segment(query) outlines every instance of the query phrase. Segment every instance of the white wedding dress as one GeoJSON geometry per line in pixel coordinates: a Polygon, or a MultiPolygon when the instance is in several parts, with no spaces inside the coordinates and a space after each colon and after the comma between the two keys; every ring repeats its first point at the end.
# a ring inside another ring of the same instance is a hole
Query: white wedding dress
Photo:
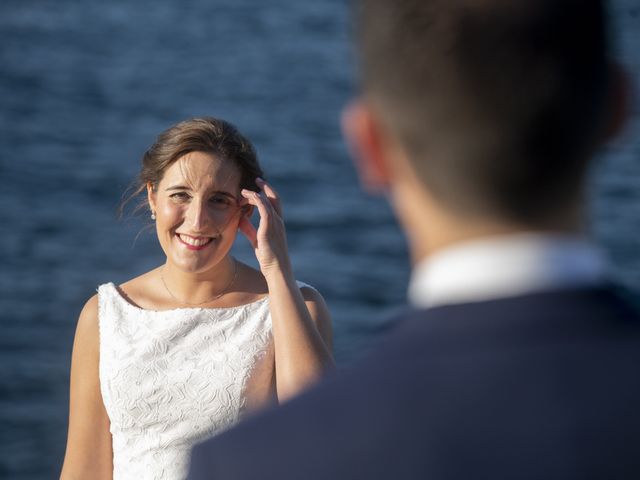
{"type": "Polygon", "coordinates": [[[113,444],[113,480],[183,480],[188,472],[190,450],[193,445],[222,431],[235,423],[246,410],[250,391],[268,391],[273,379],[273,347],[268,297],[246,305],[228,308],[182,308],[163,311],[144,310],[127,301],[112,282],[98,287],[100,346],[100,386],[105,407],[109,417],[113,444]]]}

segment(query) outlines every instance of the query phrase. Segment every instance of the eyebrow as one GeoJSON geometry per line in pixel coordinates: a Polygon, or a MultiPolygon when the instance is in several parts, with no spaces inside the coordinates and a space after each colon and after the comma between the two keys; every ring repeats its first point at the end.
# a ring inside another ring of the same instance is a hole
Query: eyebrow
{"type": "MultiPolygon", "coordinates": [[[[165,191],[187,190],[190,191],[190,187],[183,185],[176,185],[166,188],[165,191]]],[[[227,196],[237,201],[237,197],[230,193],[225,191],[220,190],[216,190],[211,192],[211,194],[219,194],[227,196]]]]}
{"type": "Polygon", "coordinates": [[[176,186],[169,187],[165,189],[165,191],[180,190],[189,190],[191,189],[187,186],[181,185],[174,185],[176,186]]]}

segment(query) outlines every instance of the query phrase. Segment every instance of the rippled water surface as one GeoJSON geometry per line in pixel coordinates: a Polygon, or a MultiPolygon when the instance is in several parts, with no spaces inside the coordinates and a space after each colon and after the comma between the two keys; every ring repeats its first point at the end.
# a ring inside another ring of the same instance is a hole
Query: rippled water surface
{"type": "MultiPolygon", "coordinates": [[[[345,1],[241,0],[234,2],[195,0],[189,2],[149,1],[4,0],[0,4],[0,316],[0,479],[48,479],[58,475],[66,437],[69,359],[77,314],[100,282],[122,282],[159,264],[163,258],[152,233],[143,233],[134,241],[146,220],[117,221],[116,208],[122,193],[136,175],[141,154],[163,128],[190,116],[213,115],[230,120],[254,140],[268,177],[281,193],[285,206],[290,248],[298,278],[316,286],[324,295],[334,315],[337,361],[346,366],[355,359],[387,328],[387,314],[402,305],[409,273],[404,240],[385,201],[361,193],[338,128],[339,113],[352,91],[353,79],[348,38],[348,9],[345,1]]],[[[603,152],[592,182],[593,231],[612,260],[614,276],[637,290],[640,286],[639,102],[632,106],[633,121],[625,136],[603,152]]],[[[619,56],[638,78],[640,11],[634,0],[616,1],[614,19],[619,28],[619,56]]],[[[238,239],[237,257],[255,264],[246,241],[238,239]]]]}

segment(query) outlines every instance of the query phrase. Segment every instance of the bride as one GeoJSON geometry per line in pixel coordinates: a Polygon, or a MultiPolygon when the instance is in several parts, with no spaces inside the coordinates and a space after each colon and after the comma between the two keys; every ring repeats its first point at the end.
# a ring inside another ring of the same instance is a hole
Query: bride
{"type": "Polygon", "coordinates": [[[136,195],[146,191],[146,203],[166,260],[161,266],[117,286],[112,283],[102,284],[80,313],[73,349],[71,368],[69,432],[61,479],[153,479],[180,480],[186,476],[191,445],[214,435],[238,421],[243,415],[272,403],[285,401],[316,381],[332,367],[330,315],[321,296],[315,289],[294,280],[288,253],[278,193],[264,181],[252,144],[229,123],[212,117],[187,120],[166,130],[145,154],[136,195]],[[236,260],[229,254],[239,229],[253,244],[260,271],[236,260]],[[261,218],[257,230],[249,221],[255,208],[261,218]]]}

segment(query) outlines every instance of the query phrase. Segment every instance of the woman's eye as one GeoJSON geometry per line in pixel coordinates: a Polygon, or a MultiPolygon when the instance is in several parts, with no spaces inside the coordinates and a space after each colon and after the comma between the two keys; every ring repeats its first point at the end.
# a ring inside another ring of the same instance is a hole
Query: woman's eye
{"type": "Polygon", "coordinates": [[[170,195],[170,198],[181,201],[187,200],[191,197],[185,192],[177,192],[170,195]]]}
{"type": "Polygon", "coordinates": [[[230,201],[227,197],[221,196],[215,196],[210,199],[210,201],[214,206],[219,207],[223,207],[228,206],[232,203],[230,201]]]}

